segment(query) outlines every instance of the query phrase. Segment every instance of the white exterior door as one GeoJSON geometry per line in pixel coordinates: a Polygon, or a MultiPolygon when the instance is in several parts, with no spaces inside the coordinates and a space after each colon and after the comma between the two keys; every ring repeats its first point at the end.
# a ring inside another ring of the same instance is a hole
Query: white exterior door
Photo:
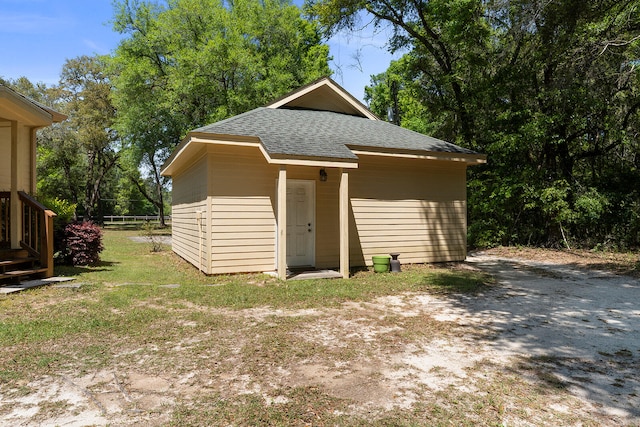
{"type": "Polygon", "coordinates": [[[314,266],[315,262],[315,181],[291,180],[287,180],[287,187],[287,266],[291,267],[314,266]]]}

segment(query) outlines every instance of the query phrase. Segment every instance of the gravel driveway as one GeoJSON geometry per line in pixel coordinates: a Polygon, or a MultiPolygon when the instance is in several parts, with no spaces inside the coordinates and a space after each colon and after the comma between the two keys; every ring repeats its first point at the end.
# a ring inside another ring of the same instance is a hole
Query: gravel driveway
{"type": "Polygon", "coordinates": [[[459,303],[468,316],[484,318],[487,326],[497,331],[496,339],[487,344],[499,353],[535,357],[546,365],[567,387],[571,393],[593,403],[595,407],[610,415],[633,424],[640,423],[640,284],[637,279],[598,271],[578,269],[567,266],[492,257],[480,253],[469,257],[468,261],[493,275],[500,285],[489,298],[463,298],[459,303]]]}

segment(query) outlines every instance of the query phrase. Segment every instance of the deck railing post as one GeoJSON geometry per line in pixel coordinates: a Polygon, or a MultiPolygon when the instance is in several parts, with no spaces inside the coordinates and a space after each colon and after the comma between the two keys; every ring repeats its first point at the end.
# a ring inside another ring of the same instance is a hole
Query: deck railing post
{"type": "Polygon", "coordinates": [[[21,246],[28,251],[31,255],[39,260],[41,267],[47,270],[43,273],[46,277],[51,277],[54,272],[53,254],[54,246],[54,239],[53,218],[57,215],[25,192],[18,192],[20,200],[20,208],[23,214],[23,226],[21,240],[21,246]]]}
{"type": "Polygon", "coordinates": [[[54,275],[54,263],[53,259],[54,251],[54,218],[56,215],[52,210],[46,210],[42,213],[44,226],[41,233],[42,237],[41,254],[41,265],[43,268],[47,268],[46,277],[50,277],[54,275]]]}

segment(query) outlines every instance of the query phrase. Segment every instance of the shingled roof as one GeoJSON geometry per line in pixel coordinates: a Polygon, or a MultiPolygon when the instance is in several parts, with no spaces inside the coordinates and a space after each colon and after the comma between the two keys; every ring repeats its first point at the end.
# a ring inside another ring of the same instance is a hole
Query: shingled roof
{"type": "Polygon", "coordinates": [[[162,168],[162,175],[169,176],[178,168],[188,164],[188,159],[205,144],[242,144],[257,145],[269,163],[278,164],[294,164],[325,167],[358,168],[358,155],[371,154],[390,156],[405,156],[457,161],[473,164],[485,163],[486,156],[441,140],[431,137],[382,121],[364,105],[329,78],[323,78],[298,89],[267,105],[221,121],[192,130],[176,148],[162,168]]]}
{"type": "Polygon", "coordinates": [[[271,108],[261,107],[233,117],[193,130],[191,133],[256,137],[260,140],[268,154],[272,156],[296,156],[351,160],[358,158],[350,148],[410,151],[415,154],[444,153],[471,155],[478,154],[473,151],[382,121],[327,111],[319,111],[303,109],[271,108]]]}

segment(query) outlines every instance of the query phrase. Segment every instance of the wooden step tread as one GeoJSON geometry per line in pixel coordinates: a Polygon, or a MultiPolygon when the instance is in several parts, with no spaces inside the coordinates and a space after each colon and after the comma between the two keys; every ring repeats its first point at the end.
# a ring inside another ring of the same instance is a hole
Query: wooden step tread
{"type": "Polygon", "coordinates": [[[16,270],[7,272],[3,274],[0,274],[0,280],[3,279],[13,278],[18,277],[31,275],[43,273],[47,271],[47,269],[45,268],[33,268],[35,269],[21,270],[16,270]]]}
{"type": "Polygon", "coordinates": [[[8,260],[1,260],[0,262],[0,266],[7,266],[20,264],[25,263],[38,261],[36,260],[38,259],[26,257],[28,258],[16,258],[8,260]]]}

